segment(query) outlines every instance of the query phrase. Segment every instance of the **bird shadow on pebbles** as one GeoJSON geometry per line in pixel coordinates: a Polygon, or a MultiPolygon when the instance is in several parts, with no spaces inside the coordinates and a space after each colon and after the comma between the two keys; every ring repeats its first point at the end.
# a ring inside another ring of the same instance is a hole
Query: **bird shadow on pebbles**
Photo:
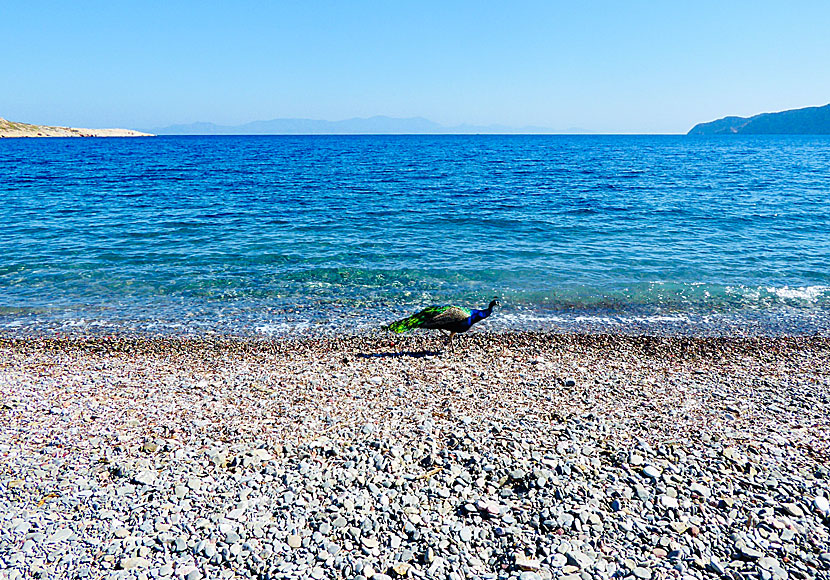
{"type": "Polygon", "coordinates": [[[436,356],[440,356],[443,351],[431,350],[424,350],[420,351],[396,351],[376,352],[370,353],[366,352],[362,353],[357,353],[354,355],[358,358],[372,359],[377,358],[398,358],[403,357],[420,358],[436,356]]]}

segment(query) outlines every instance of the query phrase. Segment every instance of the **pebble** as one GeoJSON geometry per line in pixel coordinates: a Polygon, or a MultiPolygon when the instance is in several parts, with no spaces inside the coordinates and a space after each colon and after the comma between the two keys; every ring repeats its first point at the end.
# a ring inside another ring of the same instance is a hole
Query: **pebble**
{"type": "Polygon", "coordinates": [[[826,516],[830,515],[830,503],[827,497],[823,496],[816,496],[813,501],[813,507],[822,514],[826,516]]]}
{"type": "Polygon", "coordinates": [[[120,562],[120,568],[124,570],[130,570],[134,568],[140,567],[142,568],[150,566],[150,562],[148,559],[141,557],[129,557],[127,558],[123,558],[120,562]]]}
{"type": "Polygon", "coordinates": [[[459,536],[462,542],[467,543],[471,541],[473,536],[472,529],[464,525],[459,532],[459,536]]]}
{"type": "Polygon", "coordinates": [[[72,530],[68,528],[61,528],[48,537],[45,541],[46,544],[49,544],[61,542],[67,540],[73,536],[72,530]]]}
{"type": "Polygon", "coordinates": [[[739,554],[744,558],[750,560],[758,560],[764,556],[763,552],[747,546],[745,545],[739,545],[738,550],[739,554]]]}
{"type": "Polygon", "coordinates": [[[782,506],[785,512],[794,517],[802,517],[804,514],[803,510],[795,503],[786,503],[782,506]]]}
{"type": "Polygon", "coordinates": [[[522,553],[518,553],[515,557],[515,566],[520,569],[525,570],[539,570],[541,567],[541,562],[537,559],[530,558],[526,556],[522,553]]]}
{"type": "Polygon", "coordinates": [[[679,504],[677,498],[670,496],[666,494],[659,495],[660,503],[663,507],[672,509],[677,508],[679,504]]]}
{"type": "Polygon", "coordinates": [[[648,465],[643,468],[643,474],[648,477],[652,479],[657,479],[660,477],[661,473],[660,469],[652,465],[648,465]]]}

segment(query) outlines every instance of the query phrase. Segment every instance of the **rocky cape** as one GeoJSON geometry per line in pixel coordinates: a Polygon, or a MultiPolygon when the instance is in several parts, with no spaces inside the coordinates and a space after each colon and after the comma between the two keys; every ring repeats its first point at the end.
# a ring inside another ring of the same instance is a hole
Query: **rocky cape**
{"type": "Polygon", "coordinates": [[[0,138],[41,137],[142,137],[153,136],[152,134],[126,129],[94,129],[36,125],[9,121],[0,117],[0,138]]]}
{"type": "Polygon", "coordinates": [[[772,113],[765,113],[746,118],[734,116],[725,117],[711,122],[697,124],[689,131],[687,135],[765,134],[786,134],[823,135],[830,134],[830,104],[820,107],[811,107],[772,113]]]}

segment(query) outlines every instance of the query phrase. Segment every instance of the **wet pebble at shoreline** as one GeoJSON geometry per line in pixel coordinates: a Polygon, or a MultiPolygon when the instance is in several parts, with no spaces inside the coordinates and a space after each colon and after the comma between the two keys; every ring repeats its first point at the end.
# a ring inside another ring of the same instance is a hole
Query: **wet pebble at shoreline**
{"type": "Polygon", "coordinates": [[[589,580],[593,578],[830,578],[830,413],[830,345],[826,339],[677,339],[519,333],[466,335],[454,353],[436,353],[436,340],[417,336],[400,341],[362,337],[260,343],[201,339],[0,340],[0,458],[0,578],[376,578],[500,578],[589,580]]]}

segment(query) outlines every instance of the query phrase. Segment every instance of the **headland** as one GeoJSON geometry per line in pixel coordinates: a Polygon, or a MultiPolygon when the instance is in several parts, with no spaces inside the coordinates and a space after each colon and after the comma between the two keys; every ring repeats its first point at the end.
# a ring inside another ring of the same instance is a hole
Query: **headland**
{"type": "Polygon", "coordinates": [[[101,129],[74,128],[70,127],[37,125],[14,122],[0,118],[0,138],[54,137],[148,137],[154,135],[127,129],[119,129],[115,128],[101,129]]]}

